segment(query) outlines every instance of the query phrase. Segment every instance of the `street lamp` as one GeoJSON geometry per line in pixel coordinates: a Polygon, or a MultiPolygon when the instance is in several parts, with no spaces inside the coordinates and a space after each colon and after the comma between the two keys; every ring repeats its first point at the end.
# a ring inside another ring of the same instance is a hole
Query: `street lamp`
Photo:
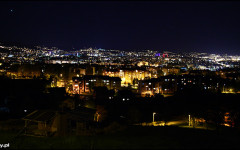
{"type": "Polygon", "coordinates": [[[190,119],[191,119],[189,114],[189,127],[190,125],[190,119]]]}
{"type": "Polygon", "coordinates": [[[157,113],[153,112],[153,123],[154,121],[154,115],[157,113]]]}
{"type": "Polygon", "coordinates": [[[96,113],[94,117],[94,121],[99,122],[99,120],[100,114],[98,113],[96,113]],[[95,117],[96,117],[96,118],[95,119],[95,117]]]}

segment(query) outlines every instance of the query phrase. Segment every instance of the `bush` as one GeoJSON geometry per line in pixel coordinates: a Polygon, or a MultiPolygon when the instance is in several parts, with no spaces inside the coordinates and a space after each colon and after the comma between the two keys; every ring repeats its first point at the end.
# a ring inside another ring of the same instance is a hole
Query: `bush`
{"type": "Polygon", "coordinates": [[[19,119],[10,119],[6,121],[1,121],[0,124],[0,130],[11,131],[18,131],[22,129],[23,129],[24,125],[24,121],[19,119]]]}
{"type": "Polygon", "coordinates": [[[109,134],[113,133],[125,130],[126,126],[124,125],[122,125],[116,122],[111,123],[109,126],[108,126],[103,129],[104,131],[104,133],[108,134],[111,133],[109,134]]]}

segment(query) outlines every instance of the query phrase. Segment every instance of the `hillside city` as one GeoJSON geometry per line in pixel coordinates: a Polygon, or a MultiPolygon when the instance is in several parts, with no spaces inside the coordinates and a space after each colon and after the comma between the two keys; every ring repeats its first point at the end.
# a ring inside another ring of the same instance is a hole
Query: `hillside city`
{"type": "Polygon", "coordinates": [[[134,125],[139,127],[160,126],[173,126],[203,129],[208,130],[218,130],[224,127],[235,129],[239,129],[240,121],[239,111],[240,75],[240,56],[200,53],[195,52],[187,53],[176,53],[168,51],[155,51],[151,50],[133,51],[110,50],[93,48],[89,48],[69,51],[61,50],[55,47],[50,48],[38,46],[30,48],[15,46],[7,46],[1,43],[0,48],[0,80],[1,84],[0,89],[2,93],[0,99],[0,111],[1,119],[4,123],[0,124],[0,129],[6,131],[15,131],[19,133],[13,139],[21,135],[40,137],[44,137],[78,135],[91,136],[106,134],[119,131],[125,131],[127,127],[134,125]]]}

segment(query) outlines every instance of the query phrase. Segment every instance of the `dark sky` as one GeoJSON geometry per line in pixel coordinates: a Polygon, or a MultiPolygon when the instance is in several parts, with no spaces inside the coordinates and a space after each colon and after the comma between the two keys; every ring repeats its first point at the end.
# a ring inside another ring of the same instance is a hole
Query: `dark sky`
{"type": "Polygon", "coordinates": [[[236,1],[201,1],[142,1],[123,1],[125,2],[103,1],[99,2],[95,1],[73,1],[69,2],[61,1],[42,1],[33,2],[29,1],[23,2],[6,2],[0,2],[0,41],[5,42],[12,42],[33,45],[55,46],[62,49],[71,50],[73,46],[76,49],[87,47],[92,47],[109,49],[132,50],[142,50],[147,49],[163,51],[173,51],[177,52],[186,51],[193,51],[215,53],[240,54],[240,2],[236,1]]]}

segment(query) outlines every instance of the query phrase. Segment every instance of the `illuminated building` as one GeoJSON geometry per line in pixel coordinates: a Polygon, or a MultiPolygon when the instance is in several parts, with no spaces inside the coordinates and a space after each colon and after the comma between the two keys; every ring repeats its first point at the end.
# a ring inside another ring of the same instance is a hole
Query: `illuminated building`
{"type": "Polygon", "coordinates": [[[149,64],[149,63],[145,61],[141,61],[136,65],[140,67],[143,66],[148,66],[149,64]]]}
{"type": "Polygon", "coordinates": [[[93,87],[99,87],[104,86],[108,88],[108,90],[114,90],[116,91],[120,89],[121,85],[121,79],[118,77],[98,76],[100,75],[86,75],[82,77],[73,77],[73,94],[91,94],[93,91],[93,87]]]}
{"type": "Polygon", "coordinates": [[[172,74],[175,75],[179,74],[180,70],[179,68],[174,68],[170,67],[172,68],[168,67],[163,67],[162,69],[164,76],[172,74]]]}
{"type": "Polygon", "coordinates": [[[145,69],[135,68],[137,69],[133,68],[121,68],[123,69],[115,70],[117,69],[109,70],[105,70],[103,74],[104,75],[106,75],[112,77],[120,77],[121,79],[121,85],[124,86],[128,86],[128,84],[133,84],[133,80],[135,79],[140,80],[144,80],[146,78],[150,78],[152,77],[151,72],[145,69]]]}
{"type": "Polygon", "coordinates": [[[183,90],[187,88],[187,89],[196,88],[200,89],[204,91],[206,90],[214,92],[217,92],[222,89],[223,86],[225,81],[220,78],[221,77],[215,77],[200,75],[180,75],[182,76],[178,76],[178,89],[179,91],[183,90]]]}
{"type": "Polygon", "coordinates": [[[138,84],[138,93],[142,95],[140,96],[148,96],[146,95],[152,96],[159,93],[164,95],[165,94],[174,94],[177,90],[177,81],[175,76],[165,76],[158,78],[154,78],[146,80],[140,80],[138,84]]]}

